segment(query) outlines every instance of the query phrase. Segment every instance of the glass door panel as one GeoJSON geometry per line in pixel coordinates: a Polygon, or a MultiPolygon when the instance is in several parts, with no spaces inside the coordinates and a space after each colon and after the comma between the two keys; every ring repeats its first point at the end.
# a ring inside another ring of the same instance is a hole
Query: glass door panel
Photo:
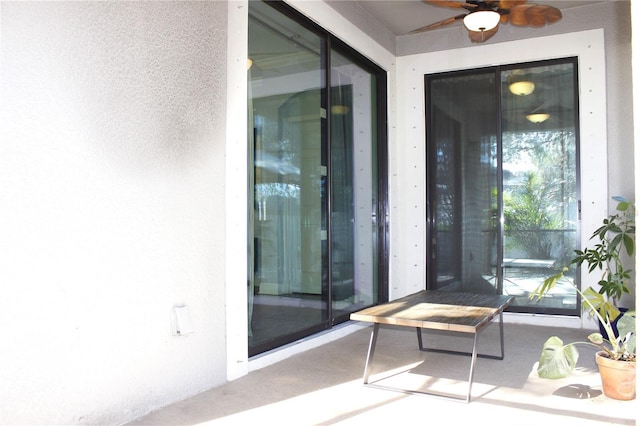
{"type": "Polygon", "coordinates": [[[252,2],[249,29],[249,52],[252,62],[249,70],[250,134],[253,157],[252,191],[253,203],[251,230],[253,237],[253,270],[250,275],[249,298],[249,342],[250,354],[258,353],[303,335],[311,329],[322,328],[327,316],[326,262],[326,215],[322,213],[327,203],[325,139],[326,124],[322,113],[325,76],[322,55],[325,43],[323,39],[262,2],[252,2]]]}
{"type": "Polygon", "coordinates": [[[332,306],[334,316],[346,315],[365,306],[373,305],[378,300],[377,275],[377,225],[371,208],[377,205],[376,132],[375,107],[375,76],[332,49],[331,56],[331,103],[330,107],[331,149],[331,236],[332,306]]]}
{"type": "Polygon", "coordinates": [[[566,283],[559,283],[550,296],[539,302],[529,300],[529,295],[544,279],[552,274],[554,267],[571,266],[569,277],[575,280],[575,267],[569,263],[578,242],[576,140],[577,117],[576,98],[576,65],[573,60],[502,71],[502,156],[504,237],[503,280],[505,293],[517,297],[512,309],[524,312],[545,312],[554,309],[558,312],[577,309],[577,295],[573,287],[566,283]],[[521,85],[525,82],[530,83],[531,93],[510,90],[514,82],[521,85]]]}
{"type": "Polygon", "coordinates": [[[495,72],[433,77],[427,80],[430,103],[429,114],[429,164],[428,173],[431,223],[428,252],[428,264],[429,288],[434,289],[483,293],[496,293],[498,283],[496,279],[498,229],[496,195],[498,186],[496,136],[495,72]]]}

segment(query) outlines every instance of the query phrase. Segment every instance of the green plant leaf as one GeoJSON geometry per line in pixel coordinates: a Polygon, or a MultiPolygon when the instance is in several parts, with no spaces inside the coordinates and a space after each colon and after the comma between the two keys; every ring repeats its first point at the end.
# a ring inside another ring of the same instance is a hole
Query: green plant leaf
{"type": "Polygon", "coordinates": [[[551,336],[545,343],[541,354],[537,371],[539,377],[547,379],[558,379],[568,377],[574,369],[579,357],[578,350],[571,344],[565,346],[562,340],[556,336],[551,336]]]}
{"type": "Polygon", "coordinates": [[[614,306],[611,302],[607,301],[603,305],[601,309],[602,312],[604,312],[604,318],[605,318],[610,322],[617,318],[620,314],[620,312],[617,307],[614,306]]]}
{"type": "Polygon", "coordinates": [[[582,294],[583,298],[583,309],[589,313],[592,317],[595,314],[592,309],[591,306],[597,310],[603,318],[614,318],[618,316],[617,310],[611,303],[605,300],[604,296],[601,292],[595,291],[592,287],[588,287],[582,294]],[[612,317],[607,315],[616,314],[612,317]]]}
{"type": "Polygon", "coordinates": [[[619,211],[624,212],[630,208],[631,207],[631,203],[627,200],[624,198],[620,196],[614,196],[611,198],[619,202],[616,208],[619,211]]]}
{"type": "Polygon", "coordinates": [[[566,266],[561,271],[554,275],[545,279],[529,296],[530,299],[535,299],[539,300],[554,287],[558,280],[563,279],[564,275],[568,270],[566,266]]]}
{"type": "Polygon", "coordinates": [[[635,316],[629,313],[625,313],[618,319],[617,324],[617,328],[619,332],[620,339],[628,339],[624,343],[629,353],[634,353],[636,345],[635,326],[636,321],[635,316]]]}
{"type": "Polygon", "coordinates": [[[588,340],[593,343],[597,345],[601,345],[604,341],[604,340],[603,336],[599,333],[593,333],[588,336],[588,340]]]}
{"type": "Polygon", "coordinates": [[[635,242],[633,237],[632,236],[628,234],[624,234],[623,241],[625,248],[626,252],[629,256],[633,255],[634,251],[635,242]]]}

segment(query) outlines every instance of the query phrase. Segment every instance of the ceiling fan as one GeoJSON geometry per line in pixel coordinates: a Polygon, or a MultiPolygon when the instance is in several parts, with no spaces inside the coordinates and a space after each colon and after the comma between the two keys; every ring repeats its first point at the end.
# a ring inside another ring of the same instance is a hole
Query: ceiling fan
{"type": "Polygon", "coordinates": [[[457,9],[464,9],[469,12],[458,15],[415,29],[407,34],[420,33],[448,25],[461,20],[469,32],[469,37],[472,42],[479,43],[485,41],[497,33],[499,24],[510,24],[516,26],[541,27],[559,21],[562,17],[561,11],[553,6],[533,4],[529,4],[527,0],[469,0],[465,1],[445,0],[421,0],[426,4],[457,9]]]}

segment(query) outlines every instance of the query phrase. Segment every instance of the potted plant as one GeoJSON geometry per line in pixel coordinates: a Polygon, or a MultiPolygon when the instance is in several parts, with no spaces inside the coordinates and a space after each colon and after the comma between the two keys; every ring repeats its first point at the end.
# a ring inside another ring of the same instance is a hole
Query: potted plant
{"type": "Polygon", "coordinates": [[[545,280],[531,295],[531,299],[541,299],[561,280],[568,281],[581,296],[583,309],[591,316],[596,318],[603,332],[590,333],[587,341],[564,344],[562,340],[556,336],[550,337],[544,344],[538,367],[538,375],[542,378],[556,379],[568,377],[574,369],[578,359],[577,344],[595,345],[599,350],[596,354],[596,360],[603,384],[603,391],[606,396],[616,399],[627,400],[635,399],[636,382],[635,377],[636,354],[635,345],[635,311],[620,310],[618,304],[622,294],[629,294],[632,269],[625,267],[625,260],[629,261],[635,250],[635,205],[620,197],[613,197],[618,203],[615,213],[604,219],[602,225],[594,231],[590,239],[597,241],[593,247],[575,251],[576,257],[570,262],[578,267],[585,263],[589,273],[602,273],[598,282],[599,290],[590,287],[585,290],[580,290],[573,280],[569,280],[565,275],[569,268],[563,267],[561,271],[545,280]],[[608,374],[612,367],[614,373],[621,373],[622,377],[609,378],[608,374]]]}

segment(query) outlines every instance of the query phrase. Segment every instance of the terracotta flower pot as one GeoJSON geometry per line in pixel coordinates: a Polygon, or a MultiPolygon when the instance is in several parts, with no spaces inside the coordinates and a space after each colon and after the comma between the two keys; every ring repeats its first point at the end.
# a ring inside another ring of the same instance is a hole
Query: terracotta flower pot
{"type": "Polygon", "coordinates": [[[634,400],[636,396],[636,362],[614,360],[607,357],[605,352],[600,351],[596,353],[596,361],[602,381],[603,391],[607,397],[618,400],[634,400]]]}

